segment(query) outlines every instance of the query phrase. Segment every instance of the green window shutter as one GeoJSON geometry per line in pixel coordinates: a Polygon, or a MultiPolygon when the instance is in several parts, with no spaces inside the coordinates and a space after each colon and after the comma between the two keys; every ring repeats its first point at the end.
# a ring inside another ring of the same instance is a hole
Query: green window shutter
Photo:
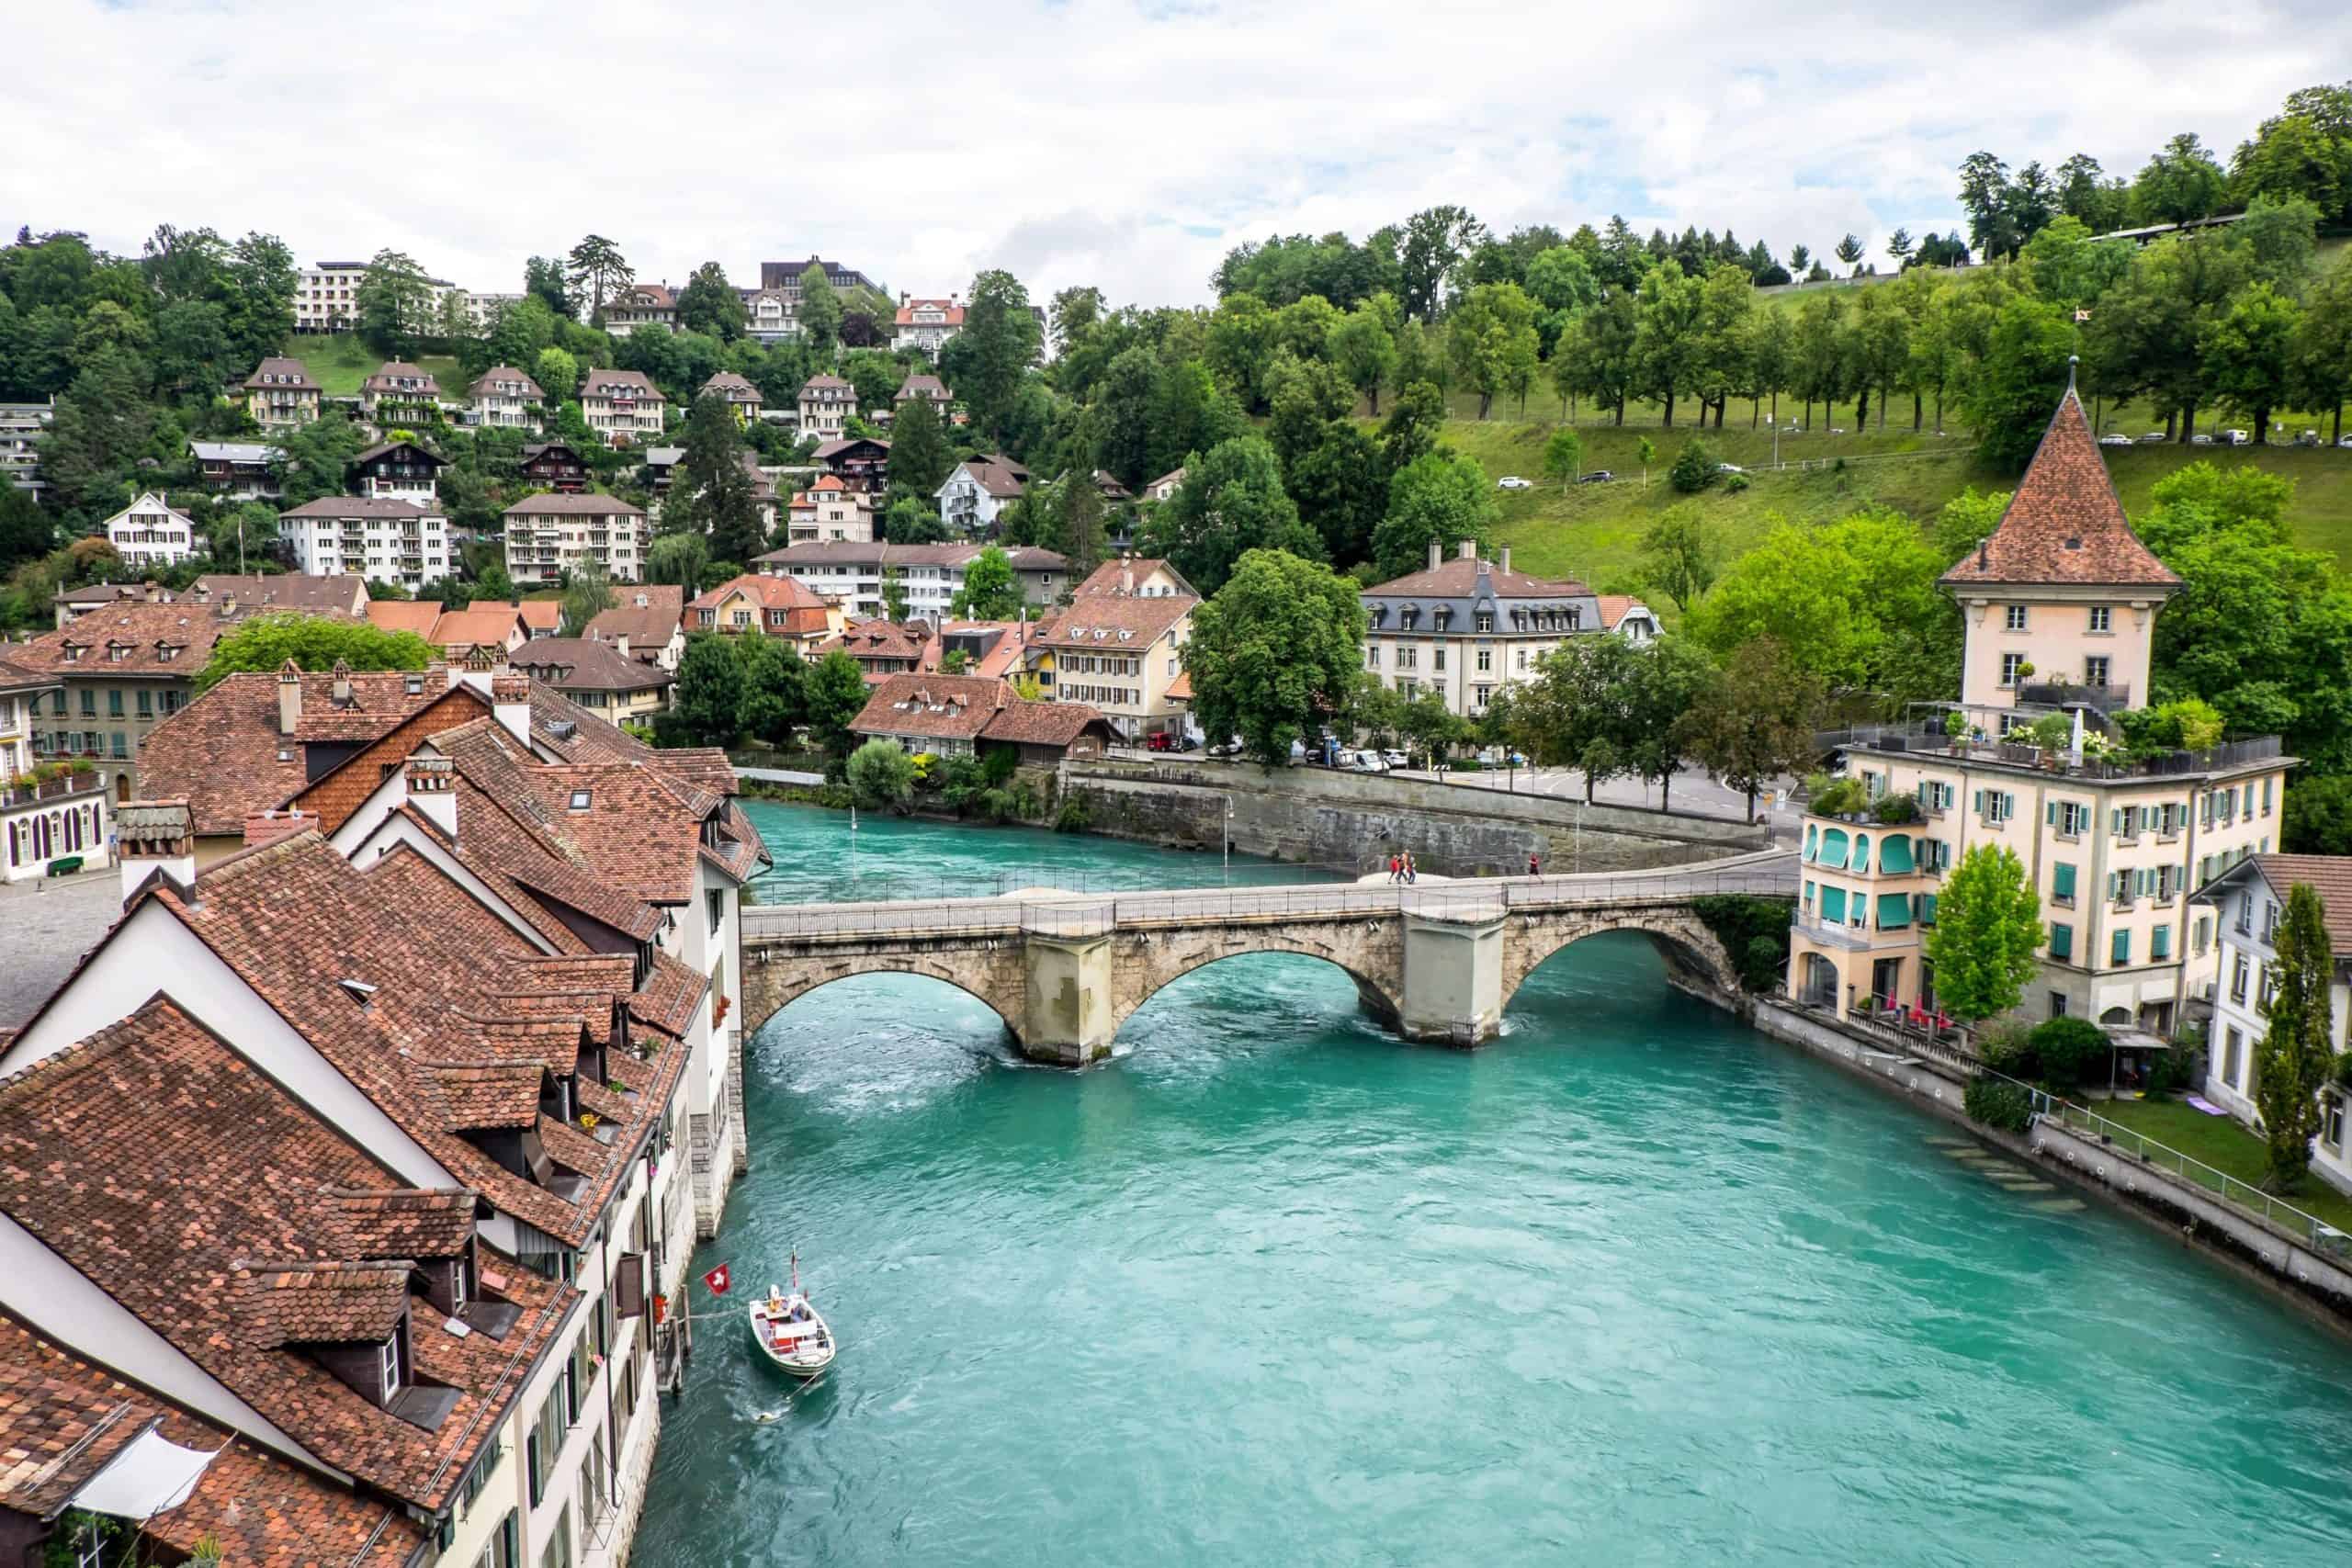
{"type": "Polygon", "coordinates": [[[1803,859],[1808,863],[1815,861],[1817,853],[1819,830],[1817,825],[1807,824],[1803,859]]]}
{"type": "Polygon", "coordinates": [[[2013,819],[2015,816],[2015,795],[2009,792],[2003,792],[2001,795],[2001,817],[2004,821],[2013,819]]]}
{"type": "Polygon", "coordinates": [[[2065,924],[2052,924],[2050,928],[2048,950],[2052,960],[2064,961],[2071,958],[2072,927],[2065,924]]]}
{"type": "Polygon", "coordinates": [[[2046,826],[2053,827],[2057,826],[2057,804],[2053,801],[2046,802],[2045,814],[2046,826]]]}
{"type": "Polygon", "coordinates": [[[2119,929],[2112,933],[2111,947],[2111,962],[2117,965],[2123,965],[2130,962],[2132,932],[2127,929],[2119,929]]]}
{"type": "Polygon", "coordinates": [[[1980,815],[1984,812],[1985,792],[1980,788],[1973,792],[1973,799],[1972,811],[1980,815]]]}
{"type": "Polygon", "coordinates": [[[1936,924],[1938,896],[1933,893],[1917,894],[1919,923],[1924,926],[1932,926],[1936,924]]]}
{"type": "Polygon", "coordinates": [[[2052,890],[2053,897],[2071,897],[2075,895],[2076,869],[2072,863],[2060,863],[2053,868],[2052,890]]]}
{"type": "Polygon", "coordinates": [[[1821,916],[1826,922],[1841,923],[1846,919],[1848,894],[1845,888],[1826,885],[1821,888],[1820,898],[1821,916]]]}
{"type": "Polygon", "coordinates": [[[2154,961],[2165,961],[2170,958],[2172,941],[2172,928],[2169,924],[2155,926],[2151,934],[2151,958],[2154,961]]]}
{"type": "Polygon", "coordinates": [[[1881,930],[1898,929],[1909,926],[1912,917],[1910,895],[1900,893],[1883,893],[1878,896],[1876,909],[1876,923],[1881,930]]]}

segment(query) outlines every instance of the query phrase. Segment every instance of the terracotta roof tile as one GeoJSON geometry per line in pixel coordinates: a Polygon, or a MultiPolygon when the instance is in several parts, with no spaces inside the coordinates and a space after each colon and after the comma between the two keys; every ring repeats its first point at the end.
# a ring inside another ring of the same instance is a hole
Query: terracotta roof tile
{"type": "Polygon", "coordinates": [[[327,1246],[338,1256],[355,1259],[442,1259],[459,1256],[472,1236],[480,1199],[469,1189],[326,1188],[322,1224],[327,1246]]]}
{"type": "Polygon", "coordinates": [[[1981,584],[2107,584],[2169,590],[2180,581],[2133,534],[2076,394],[2070,385],[1994,534],[1944,574],[1941,582],[1957,589],[1981,584]]]}
{"type": "Polygon", "coordinates": [[[2255,857],[2263,876],[2281,900],[2282,907],[2292,886],[2299,883],[2311,885],[2322,898],[2325,910],[2324,923],[2332,951],[2339,961],[2352,957],[2352,856],[2273,853],[2255,857]]]}
{"type": "Polygon", "coordinates": [[[428,637],[442,611],[441,601],[374,600],[368,604],[366,614],[370,624],[386,632],[412,632],[421,637],[428,637]]]}
{"type": "Polygon", "coordinates": [[[667,689],[675,680],[667,671],[623,655],[611,644],[587,638],[546,637],[533,639],[512,652],[510,661],[515,669],[567,692],[622,693],[667,689]]]}
{"type": "Polygon", "coordinates": [[[214,642],[237,624],[216,606],[199,605],[184,598],[175,603],[121,602],[87,612],[63,626],[9,649],[10,660],[29,673],[47,675],[191,681],[209,657],[214,642]]]}
{"type": "Polygon", "coordinates": [[[411,1268],[405,1263],[326,1261],[256,1269],[232,1266],[237,1331],[246,1344],[268,1349],[287,1345],[328,1345],[386,1340],[400,1327],[408,1310],[411,1268]]]}
{"type": "Polygon", "coordinates": [[[1061,649],[1114,652],[1124,649],[1138,653],[1182,624],[1200,601],[1189,596],[1136,597],[1116,594],[1080,595],[1032,635],[1032,645],[1061,649]]]}
{"type": "Polygon", "coordinates": [[[430,1065],[424,1071],[441,1093],[446,1126],[463,1131],[535,1126],[546,1075],[544,1065],[534,1062],[430,1065]]]}
{"type": "Polygon", "coordinates": [[[183,597],[188,603],[216,606],[233,601],[241,611],[299,610],[307,613],[362,614],[368,604],[364,581],[345,576],[315,576],[298,572],[268,575],[204,574],[183,597]]]}

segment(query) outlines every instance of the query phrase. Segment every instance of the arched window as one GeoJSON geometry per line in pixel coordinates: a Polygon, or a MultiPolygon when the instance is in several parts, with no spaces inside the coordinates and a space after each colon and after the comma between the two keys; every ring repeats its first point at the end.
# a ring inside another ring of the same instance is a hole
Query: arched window
{"type": "Polygon", "coordinates": [[[1867,872],[1870,868],[1871,840],[1868,834],[1856,834],[1854,841],[1852,869],[1857,872],[1867,872]]]}

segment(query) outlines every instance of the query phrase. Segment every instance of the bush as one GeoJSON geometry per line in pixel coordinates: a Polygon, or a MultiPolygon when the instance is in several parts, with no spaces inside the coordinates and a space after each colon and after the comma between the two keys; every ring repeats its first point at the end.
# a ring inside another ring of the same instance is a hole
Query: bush
{"type": "Polygon", "coordinates": [[[1719,940],[1737,969],[1743,988],[1755,993],[1777,991],[1788,968],[1791,900],[1733,895],[1702,897],[1692,900],[1691,910],[1719,940]]]}
{"type": "Polygon", "coordinates": [[[989,786],[1002,786],[1011,779],[1018,765],[1018,754],[1009,747],[998,746],[989,751],[982,764],[983,776],[989,786]]]}
{"type": "Polygon", "coordinates": [[[2067,1089],[2078,1087],[2086,1077],[2105,1070],[2109,1062],[2110,1043],[2105,1032],[2088,1020],[2072,1016],[2053,1019],[2033,1028],[2030,1042],[2041,1068],[2041,1075],[2053,1088],[2067,1089]]]}
{"type": "Polygon", "coordinates": [[[1083,832],[1091,827],[1091,816],[1083,797],[1072,795],[1065,799],[1056,815],[1053,824],[1054,831],[1066,833],[1083,832]]]}
{"type": "Polygon", "coordinates": [[[1727,493],[1737,493],[1745,491],[1750,487],[1750,478],[1743,473],[1735,473],[1724,477],[1724,487],[1727,493]]]}
{"type": "Polygon", "coordinates": [[[858,803],[869,808],[901,808],[912,795],[917,769],[916,761],[892,741],[877,739],[864,743],[849,758],[846,769],[848,784],[858,803]]]}
{"type": "Polygon", "coordinates": [[[1715,457],[1703,441],[1694,436],[1682,446],[1669,470],[1668,479],[1674,489],[1687,494],[1696,494],[1709,488],[1718,478],[1715,457]]]}
{"type": "Polygon", "coordinates": [[[1871,809],[1874,819],[1882,825],[1904,825],[1917,823],[1922,819],[1922,814],[1915,795],[1906,792],[1887,795],[1877,801],[1871,809]]]}
{"type": "Polygon", "coordinates": [[[1975,1037],[1978,1055],[1986,1067],[2015,1078],[2032,1079],[2041,1077],[2041,1066],[2031,1043],[2031,1029],[2017,1018],[2005,1018],[1983,1027],[1975,1037]]]}
{"type": "Polygon", "coordinates": [[[1870,805],[1865,788],[1857,777],[1838,777],[1815,793],[1807,808],[1814,813],[1828,816],[1847,816],[1864,811],[1870,805]]]}
{"type": "Polygon", "coordinates": [[[2017,1134],[2024,1134],[2030,1125],[2032,1111],[2031,1095],[2022,1086],[1981,1073],[1971,1077],[1963,1091],[1963,1109],[1968,1116],[1983,1124],[2017,1134]]]}

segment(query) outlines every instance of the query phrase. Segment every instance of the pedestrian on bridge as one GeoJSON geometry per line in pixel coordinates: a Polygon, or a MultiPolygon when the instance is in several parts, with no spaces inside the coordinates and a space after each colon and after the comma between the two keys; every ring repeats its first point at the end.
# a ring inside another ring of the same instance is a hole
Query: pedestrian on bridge
{"type": "Polygon", "coordinates": [[[1534,852],[1531,852],[1528,863],[1528,875],[1532,878],[1540,877],[1541,874],[1539,855],[1534,852]]]}
{"type": "Polygon", "coordinates": [[[1408,885],[1417,883],[1417,866],[1413,856],[1408,850],[1402,855],[1402,866],[1404,881],[1408,885]]]}
{"type": "Polygon", "coordinates": [[[1403,868],[1402,856],[1393,852],[1388,861],[1388,880],[1391,885],[1396,885],[1400,879],[1403,868]]]}

